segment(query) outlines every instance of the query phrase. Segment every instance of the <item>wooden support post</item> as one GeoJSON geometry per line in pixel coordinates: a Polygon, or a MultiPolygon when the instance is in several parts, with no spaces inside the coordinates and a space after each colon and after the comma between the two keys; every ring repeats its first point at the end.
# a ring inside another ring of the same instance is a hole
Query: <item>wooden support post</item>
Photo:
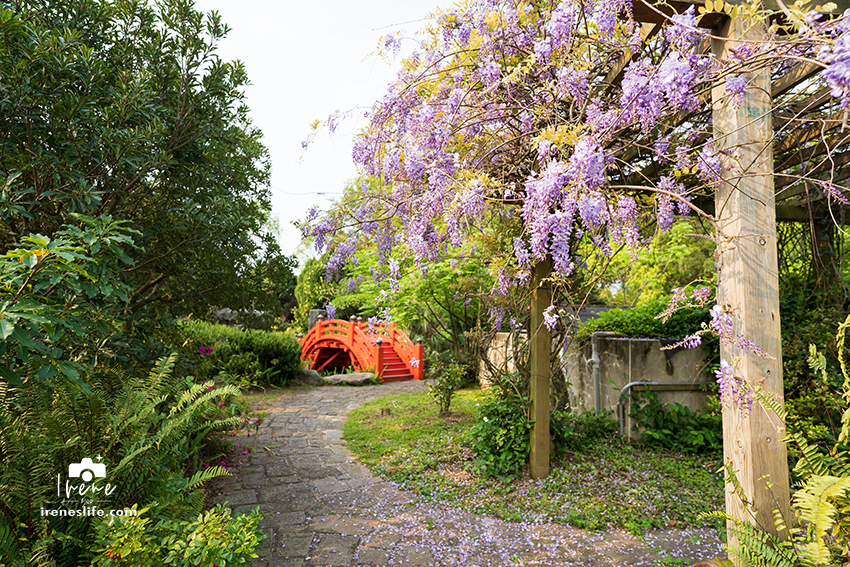
{"type": "Polygon", "coordinates": [[[551,291],[549,282],[543,281],[550,277],[552,267],[551,260],[548,259],[536,265],[532,290],[530,316],[530,350],[529,355],[530,377],[530,397],[531,401],[530,414],[532,421],[530,445],[530,474],[533,479],[547,478],[549,472],[550,428],[550,360],[551,339],[549,330],[543,323],[543,311],[551,305],[551,291]]]}
{"type": "Polygon", "coordinates": [[[384,362],[383,358],[382,339],[378,338],[376,343],[372,346],[373,352],[373,359],[375,363],[374,373],[379,379],[382,384],[383,380],[384,362]]]}
{"type": "MultiPolygon", "coordinates": [[[[715,215],[718,220],[718,303],[734,313],[736,335],[740,334],[763,348],[772,358],[759,357],[730,346],[721,346],[721,357],[731,362],[737,358],[736,375],[753,387],[761,386],[768,395],[774,396],[782,403],[784,395],[781,356],[776,228],[774,193],[770,69],[761,69],[746,74],[747,92],[738,108],[726,94],[724,81],[719,81],[712,89],[714,137],[717,150],[728,150],[721,158],[723,163],[722,179],[715,194],[715,215]]],[[[774,534],[773,510],[778,508],[789,522],[789,483],[784,424],[775,415],[756,402],[749,416],[744,418],[737,403],[723,411],[724,460],[732,465],[750,504],[748,509],[728,484],[726,488],[726,509],[731,516],[753,523],[774,534]]],[[[713,39],[713,51],[718,58],[724,58],[741,44],[740,39],[764,41],[765,31],[763,25],[737,18],[715,34],[726,39],[713,39]]],[[[728,541],[735,543],[731,533],[728,541]]]]}
{"type": "Polygon", "coordinates": [[[417,338],[415,342],[414,350],[416,359],[419,361],[419,366],[413,368],[413,375],[414,379],[418,380],[422,380],[424,375],[424,367],[425,363],[424,356],[424,346],[421,338],[417,338]]]}

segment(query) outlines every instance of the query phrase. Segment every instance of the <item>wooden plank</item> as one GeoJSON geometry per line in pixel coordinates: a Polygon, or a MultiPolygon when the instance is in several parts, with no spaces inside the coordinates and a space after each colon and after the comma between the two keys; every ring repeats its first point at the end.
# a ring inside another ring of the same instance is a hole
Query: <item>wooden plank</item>
{"type": "MultiPolygon", "coordinates": [[[[730,345],[721,345],[721,357],[729,361],[738,360],[736,375],[754,388],[760,384],[767,395],[776,396],[781,404],[784,396],[781,357],[781,338],[779,312],[777,247],[774,205],[772,131],[769,70],[763,69],[747,74],[749,88],[740,107],[736,109],[725,93],[725,85],[719,81],[713,88],[713,122],[715,142],[719,150],[733,149],[741,156],[740,164],[748,174],[742,176],[722,167],[724,177],[718,185],[715,195],[715,217],[718,223],[718,272],[717,301],[735,314],[735,335],[740,334],[762,347],[772,358],[759,357],[730,345]]],[[[732,465],[749,503],[749,510],[727,483],[726,490],[726,509],[730,516],[756,524],[774,533],[773,510],[777,507],[786,518],[791,518],[789,508],[790,496],[786,446],[783,442],[784,428],[775,414],[756,403],[747,417],[735,401],[731,408],[725,408],[723,414],[724,460],[732,465]]],[[[751,41],[764,41],[764,26],[736,18],[717,34],[727,39],[714,39],[713,50],[718,59],[725,58],[739,45],[741,37],[751,41]]],[[[728,167],[737,161],[721,153],[721,158],[728,167]]],[[[729,533],[730,544],[735,538],[729,533]]]]}
{"type": "MultiPolygon", "coordinates": [[[[850,142],[850,130],[833,135],[820,143],[806,148],[794,148],[783,156],[783,161],[775,160],[775,169],[778,171],[783,171],[789,168],[811,160],[830,151],[834,151],[838,148],[850,142]]],[[[778,152],[775,151],[775,157],[778,152]]]]}
{"type": "MultiPolygon", "coordinates": [[[[831,218],[830,209],[824,205],[819,203],[811,207],[811,212],[809,207],[804,205],[781,205],[777,204],[775,207],[775,214],[776,222],[808,222],[811,218],[815,220],[819,220],[827,218],[831,218]]],[[[704,198],[693,199],[693,203],[709,215],[713,215],[715,207],[714,202],[704,198]]],[[[836,220],[840,222],[840,218],[838,216],[839,206],[833,203],[832,208],[832,215],[834,215],[836,220]]],[[[848,216],[845,222],[850,223],[850,216],[848,216]]]]}
{"type": "MultiPolygon", "coordinates": [[[[806,176],[811,177],[830,171],[834,168],[837,168],[850,162],[850,150],[839,154],[834,154],[830,157],[824,156],[822,161],[818,165],[803,172],[806,176]]],[[[775,184],[776,188],[776,194],[783,199],[787,199],[793,196],[803,193],[805,191],[784,191],[785,188],[801,181],[799,178],[777,175],[778,179],[775,184]]]]}
{"type": "Polygon", "coordinates": [[[549,475],[550,425],[550,358],[551,338],[549,330],[544,324],[543,311],[551,305],[551,290],[549,282],[545,281],[551,274],[552,264],[549,258],[537,264],[534,271],[534,278],[531,298],[530,323],[531,330],[529,359],[530,373],[530,396],[531,400],[530,415],[532,422],[530,444],[530,474],[533,479],[544,479],[549,475]]]}
{"type": "MultiPolygon", "coordinates": [[[[626,48],[612,68],[606,76],[603,82],[606,91],[621,81],[626,67],[634,60],[635,55],[630,48],[626,48]]],[[[661,24],[646,23],[641,26],[640,33],[642,43],[646,42],[657,34],[662,28],[661,24]]]]}
{"type": "Polygon", "coordinates": [[[772,83],[771,88],[772,97],[776,98],[787,92],[804,81],[812,77],[821,71],[824,67],[818,64],[806,62],[798,62],[795,66],[772,83]]]}
{"type": "MultiPolygon", "coordinates": [[[[780,140],[775,145],[774,152],[778,154],[800,146],[802,144],[842,125],[844,118],[844,111],[842,110],[822,118],[807,120],[812,122],[811,126],[805,129],[799,130],[792,127],[793,133],[780,140]]],[[[781,127],[784,127],[788,121],[784,121],[781,127]]],[[[774,127],[777,127],[777,121],[774,121],[774,127]]]]}
{"type": "Polygon", "coordinates": [[[830,87],[825,87],[803,100],[789,105],[783,108],[781,115],[776,115],[773,126],[776,131],[783,127],[792,120],[800,120],[801,117],[819,108],[832,100],[833,100],[830,87]]]}
{"type": "MultiPolygon", "coordinates": [[[[684,13],[692,4],[696,8],[704,5],[704,2],[690,2],[674,0],[670,0],[658,3],[645,0],[635,0],[632,4],[632,16],[636,22],[644,23],[663,24],[670,21],[670,15],[684,13]]],[[[725,14],[717,13],[709,13],[702,17],[698,23],[698,27],[712,29],[717,27],[727,18],[725,14]]]]}

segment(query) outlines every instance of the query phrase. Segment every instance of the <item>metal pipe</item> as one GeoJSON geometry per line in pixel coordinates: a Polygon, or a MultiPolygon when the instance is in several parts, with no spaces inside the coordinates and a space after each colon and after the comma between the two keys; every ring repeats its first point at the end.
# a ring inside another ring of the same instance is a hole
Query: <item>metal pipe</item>
{"type": "Polygon", "coordinates": [[[700,386],[706,386],[715,384],[715,382],[701,382],[693,383],[671,382],[643,381],[632,381],[625,385],[621,390],[620,396],[618,401],[617,410],[620,434],[626,436],[625,427],[625,402],[624,398],[630,389],[639,385],[655,387],[656,386],[661,387],[665,390],[670,391],[698,391],[700,386]]]}
{"type": "Polygon", "coordinates": [[[599,369],[601,365],[601,360],[599,356],[599,350],[598,339],[601,337],[619,336],[619,333],[600,331],[592,333],[591,337],[592,347],[592,356],[587,362],[591,363],[594,384],[595,400],[595,411],[601,411],[601,382],[599,369]]]}

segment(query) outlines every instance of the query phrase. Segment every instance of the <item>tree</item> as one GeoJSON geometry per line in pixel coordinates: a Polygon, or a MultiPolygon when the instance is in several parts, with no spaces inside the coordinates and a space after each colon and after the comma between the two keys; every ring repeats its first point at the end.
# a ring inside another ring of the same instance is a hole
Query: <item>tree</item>
{"type": "Polygon", "coordinates": [[[195,11],[190,0],[167,0],[154,7],[145,1],[75,0],[71,2],[20,2],[0,12],[0,72],[4,77],[0,107],[0,177],[3,181],[0,242],[4,249],[31,233],[50,235],[73,221],[73,212],[124,220],[141,233],[136,238],[137,249],[130,251],[134,264],[123,271],[122,279],[135,288],[125,306],[126,317],[141,317],[147,305],[164,305],[176,313],[205,310],[210,303],[227,304],[231,291],[227,286],[236,280],[254,253],[269,212],[268,155],[260,141],[261,133],[251,126],[242,91],[248,80],[241,62],[225,63],[215,55],[215,45],[228,31],[216,13],[205,16],[195,11]]]}

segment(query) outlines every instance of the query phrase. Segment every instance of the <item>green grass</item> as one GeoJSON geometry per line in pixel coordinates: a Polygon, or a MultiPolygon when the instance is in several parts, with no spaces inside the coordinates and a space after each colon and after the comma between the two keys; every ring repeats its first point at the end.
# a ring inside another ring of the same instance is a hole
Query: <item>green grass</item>
{"type": "Polygon", "coordinates": [[[674,454],[624,443],[617,437],[606,438],[580,450],[568,453],[553,462],[550,477],[539,483],[526,475],[510,482],[482,478],[473,472],[474,455],[467,435],[475,420],[476,402],[484,395],[478,390],[462,390],[453,398],[450,417],[439,417],[436,403],[425,393],[404,394],[372,401],[350,413],[343,430],[349,447],[372,472],[420,495],[425,499],[512,521],[551,522],[591,529],[624,527],[637,534],[646,529],[668,527],[720,526],[717,520],[699,520],[699,514],[723,508],[722,476],[715,472],[720,466],[719,456],[674,454]],[[381,408],[390,408],[391,416],[381,417],[381,408]]]}

